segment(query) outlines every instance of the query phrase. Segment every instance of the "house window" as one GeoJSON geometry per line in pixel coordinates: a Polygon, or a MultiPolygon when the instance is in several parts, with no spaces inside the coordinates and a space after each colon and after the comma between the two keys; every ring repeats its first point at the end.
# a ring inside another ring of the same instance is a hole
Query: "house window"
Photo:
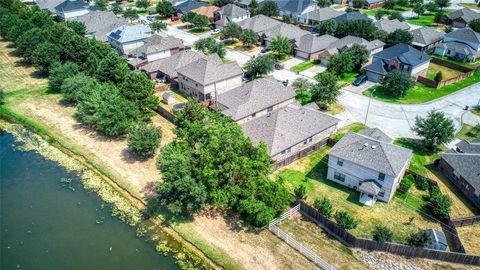
{"type": "Polygon", "coordinates": [[[378,194],[378,197],[383,197],[385,194],[385,190],[381,189],[378,194]]]}
{"type": "Polygon", "coordinates": [[[337,165],[339,166],[343,166],[344,160],[339,158],[337,160],[337,165]]]}
{"type": "Polygon", "coordinates": [[[447,50],[447,55],[450,55],[451,54],[451,50],[447,50]]]}
{"type": "Polygon", "coordinates": [[[335,172],[334,175],[334,179],[338,180],[339,181],[344,182],[345,180],[345,175],[341,173],[337,172],[335,172]]]}
{"type": "Polygon", "coordinates": [[[267,108],[267,112],[269,113],[273,111],[273,106],[271,106],[267,108]]]}
{"type": "Polygon", "coordinates": [[[303,144],[305,145],[311,142],[312,142],[312,137],[307,138],[306,140],[304,140],[303,144]]]}
{"type": "Polygon", "coordinates": [[[379,173],[378,178],[379,181],[384,181],[385,179],[385,174],[383,173],[379,173]]]}

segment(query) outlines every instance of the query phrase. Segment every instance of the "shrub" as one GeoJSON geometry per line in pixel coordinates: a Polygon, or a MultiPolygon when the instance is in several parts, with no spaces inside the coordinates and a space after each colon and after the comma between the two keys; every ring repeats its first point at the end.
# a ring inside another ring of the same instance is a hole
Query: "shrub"
{"type": "Polygon", "coordinates": [[[345,211],[339,210],[338,212],[337,210],[334,216],[334,217],[338,225],[342,228],[347,230],[354,229],[357,227],[358,223],[359,222],[347,212],[345,211]]]}
{"type": "Polygon", "coordinates": [[[427,232],[423,231],[417,231],[419,232],[412,233],[409,237],[407,241],[408,245],[416,247],[424,247],[432,241],[427,232]]]}
{"type": "Polygon", "coordinates": [[[443,75],[441,71],[438,71],[435,76],[434,79],[434,81],[439,82],[441,82],[443,79],[443,75]]]}
{"type": "Polygon", "coordinates": [[[321,213],[328,218],[332,218],[331,217],[333,213],[333,209],[331,201],[329,198],[324,197],[322,198],[316,198],[313,204],[314,208],[318,210],[321,213]]]}
{"type": "Polygon", "coordinates": [[[417,185],[416,185],[418,189],[423,190],[427,190],[429,188],[429,184],[428,181],[422,178],[417,182],[417,185]]]}
{"type": "Polygon", "coordinates": [[[413,176],[409,174],[402,179],[402,180],[399,188],[401,192],[407,193],[411,187],[415,182],[415,180],[413,176]]]}
{"type": "Polygon", "coordinates": [[[296,198],[301,199],[305,198],[306,192],[306,187],[303,183],[302,185],[298,186],[294,191],[296,198]]]}
{"type": "Polygon", "coordinates": [[[378,242],[382,243],[387,242],[391,242],[393,238],[393,232],[388,228],[384,226],[376,226],[373,231],[373,239],[378,242]]]}
{"type": "Polygon", "coordinates": [[[428,209],[431,214],[441,220],[447,219],[449,216],[451,209],[452,200],[446,195],[442,194],[438,187],[433,187],[429,199],[429,203],[427,206],[428,209]]]}
{"type": "Polygon", "coordinates": [[[147,125],[143,123],[142,124],[132,127],[128,135],[127,143],[130,150],[135,154],[143,158],[147,158],[153,156],[156,149],[160,146],[160,142],[162,135],[161,129],[158,128],[152,125],[147,125]]]}

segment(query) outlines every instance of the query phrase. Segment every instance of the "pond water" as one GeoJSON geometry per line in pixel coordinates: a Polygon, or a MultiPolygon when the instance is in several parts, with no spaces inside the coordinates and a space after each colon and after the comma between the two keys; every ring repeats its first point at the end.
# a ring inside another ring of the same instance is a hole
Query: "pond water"
{"type": "Polygon", "coordinates": [[[35,152],[18,150],[15,146],[19,144],[10,133],[0,133],[0,270],[15,269],[72,269],[90,269],[179,269],[172,257],[165,257],[155,252],[155,248],[136,236],[135,229],[123,223],[116,218],[111,216],[109,207],[103,204],[95,194],[83,189],[80,179],[54,162],[45,159],[35,152]]]}

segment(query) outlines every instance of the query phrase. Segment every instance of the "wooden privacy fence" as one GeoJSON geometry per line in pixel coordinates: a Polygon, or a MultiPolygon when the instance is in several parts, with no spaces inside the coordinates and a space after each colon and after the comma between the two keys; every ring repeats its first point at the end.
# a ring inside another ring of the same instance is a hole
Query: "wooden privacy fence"
{"type": "Polygon", "coordinates": [[[273,169],[274,171],[282,167],[286,166],[295,161],[306,156],[312,152],[319,149],[323,147],[327,144],[327,139],[325,139],[298,152],[293,155],[286,158],[275,163],[273,169]]]}
{"type": "Polygon", "coordinates": [[[456,226],[457,227],[469,226],[478,223],[480,223],[480,216],[471,216],[473,217],[468,217],[453,219],[451,220],[452,224],[456,226]]]}
{"type": "Polygon", "coordinates": [[[434,80],[432,80],[422,76],[418,76],[417,80],[422,83],[428,86],[436,88],[440,88],[453,83],[457,82],[466,78],[472,76],[476,69],[473,69],[456,64],[451,62],[436,58],[432,58],[431,61],[433,63],[453,69],[462,72],[462,74],[460,74],[452,78],[438,82],[434,80]]]}
{"type": "Polygon", "coordinates": [[[380,251],[408,257],[416,257],[443,261],[455,263],[474,265],[480,265],[480,256],[471,255],[462,253],[451,252],[414,247],[401,244],[388,242],[382,243],[373,240],[360,238],[355,237],[346,230],[324,216],[314,208],[310,206],[302,201],[300,201],[300,211],[307,215],[330,234],[346,245],[351,247],[363,249],[371,251],[380,251]]]}
{"type": "Polygon", "coordinates": [[[291,236],[276,226],[280,222],[285,219],[290,218],[300,210],[300,204],[297,205],[281,215],[280,217],[273,220],[269,223],[269,230],[283,240],[289,245],[294,248],[312,261],[317,265],[323,269],[328,270],[334,270],[337,269],[325,261],[314,252],[296,240],[291,236]]]}

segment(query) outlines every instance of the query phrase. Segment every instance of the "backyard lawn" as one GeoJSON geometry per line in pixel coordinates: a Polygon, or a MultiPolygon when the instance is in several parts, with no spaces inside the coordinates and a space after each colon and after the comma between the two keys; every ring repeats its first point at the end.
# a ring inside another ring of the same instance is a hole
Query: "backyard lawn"
{"type": "Polygon", "coordinates": [[[365,206],[359,203],[359,193],[353,190],[326,179],[327,165],[327,153],[331,147],[325,147],[308,156],[293,163],[283,169],[277,173],[277,177],[278,181],[283,181],[284,185],[292,192],[298,186],[305,183],[307,188],[307,194],[306,201],[311,205],[316,197],[329,197],[332,201],[334,210],[344,210],[350,212],[359,222],[358,227],[350,231],[357,236],[372,239],[372,231],[375,226],[382,225],[389,227],[394,233],[394,240],[398,242],[405,242],[409,234],[415,232],[419,229],[434,228],[440,229],[440,225],[424,217],[417,211],[423,207],[424,203],[422,199],[417,198],[427,192],[419,191],[414,194],[402,197],[397,195],[389,203],[377,202],[374,207],[365,206]]]}
{"type": "Polygon", "coordinates": [[[458,5],[472,9],[480,10],[480,6],[477,5],[479,4],[471,3],[459,3],[458,5]]]}
{"type": "Polygon", "coordinates": [[[427,71],[427,78],[433,80],[438,72],[441,72],[443,76],[443,80],[446,80],[457,76],[463,73],[462,72],[454,69],[453,69],[443,66],[434,63],[430,63],[430,64],[427,71]]]}
{"type": "Polygon", "coordinates": [[[301,63],[290,68],[291,71],[299,73],[300,72],[307,70],[307,69],[311,68],[316,65],[320,63],[319,62],[318,60],[308,60],[310,61],[305,61],[301,63]]]}
{"type": "Polygon", "coordinates": [[[457,227],[457,231],[462,243],[465,247],[466,253],[470,254],[479,255],[480,257],[480,223],[479,223],[469,226],[461,227],[457,227]]]}
{"type": "Polygon", "coordinates": [[[361,13],[366,14],[370,16],[376,16],[374,15],[378,12],[377,11],[381,10],[387,14],[398,11],[399,12],[403,12],[408,11],[412,9],[412,7],[408,7],[400,6],[396,5],[394,9],[386,9],[382,8],[372,9],[364,9],[360,10],[361,13]]]}
{"type": "Polygon", "coordinates": [[[417,17],[408,18],[406,21],[409,23],[416,25],[423,26],[438,26],[438,24],[434,23],[435,16],[436,15],[432,13],[428,13],[417,17]]]}
{"type": "MultiPolygon", "coordinates": [[[[448,57],[435,55],[430,54],[430,55],[432,58],[436,58],[450,62],[458,65],[473,69],[479,66],[480,66],[480,58],[476,60],[473,62],[469,62],[457,61],[448,57]]],[[[430,64],[432,64],[431,62],[430,64]]]]}
{"type": "Polygon", "coordinates": [[[472,141],[478,137],[480,137],[480,129],[477,128],[477,127],[465,124],[461,127],[463,128],[457,133],[457,138],[462,139],[460,140],[472,141]]]}
{"type": "Polygon", "coordinates": [[[368,128],[368,127],[361,123],[357,122],[355,123],[353,123],[347,126],[345,126],[339,129],[337,133],[333,136],[333,139],[337,140],[337,141],[341,139],[344,135],[350,131],[353,132],[358,132],[364,129],[368,128]]]}
{"type": "Polygon", "coordinates": [[[407,104],[415,104],[422,103],[436,99],[452,93],[474,84],[480,82],[480,71],[477,71],[471,76],[455,83],[437,89],[432,87],[429,87],[421,83],[417,82],[413,88],[407,91],[406,95],[400,98],[396,98],[389,95],[389,94],[381,85],[377,85],[370,88],[361,93],[364,95],[371,97],[371,93],[375,88],[374,98],[381,101],[394,103],[407,104]]]}

